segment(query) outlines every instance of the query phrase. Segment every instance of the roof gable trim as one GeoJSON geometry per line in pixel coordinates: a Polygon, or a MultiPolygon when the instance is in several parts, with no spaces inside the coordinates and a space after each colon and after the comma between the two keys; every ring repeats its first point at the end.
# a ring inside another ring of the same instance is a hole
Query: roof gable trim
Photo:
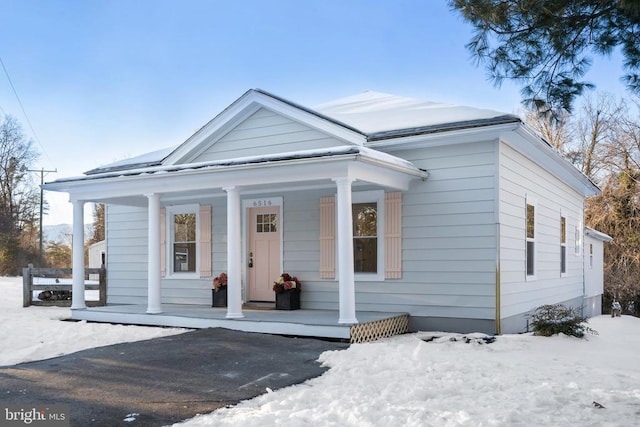
{"type": "Polygon", "coordinates": [[[207,149],[219,139],[241,122],[262,108],[266,109],[329,134],[339,139],[352,144],[362,146],[366,140],[365,135],[350,127],[298,105],[277,97],[261,90],[251,89],[224,110],[195,133],[168,156],[161,164],[166,165],[173,165],[183,162],[190,162],[207,149]]]}

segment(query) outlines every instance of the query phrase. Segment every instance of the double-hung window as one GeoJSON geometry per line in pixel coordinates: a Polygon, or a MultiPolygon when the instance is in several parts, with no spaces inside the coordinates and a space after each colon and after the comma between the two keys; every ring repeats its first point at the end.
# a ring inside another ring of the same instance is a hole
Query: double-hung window
{"type": "Polygon", "coordinates": [[[535,232],[535,205],[528,203],[526,205],[526,276],[531,277],[535,276],[535,251],[536,247],[535,232]]]}
{"type": "Polygon", "coordinates": [[[354,257],[354,272],[356,276],[363,279],[378,280],[384,280],[384,226],[384,191],[367,191],[365,192],[354,192],[352,196],[353,245],[354,257]]]}
{"type": "Polygon", "coordinates": [[[175,275],[196,274],[199,270],[198,262],[199,262],[198,244],[199,226],[198,205],[181,205],[168,207],[169,242],[171,274],[175,275]]]}

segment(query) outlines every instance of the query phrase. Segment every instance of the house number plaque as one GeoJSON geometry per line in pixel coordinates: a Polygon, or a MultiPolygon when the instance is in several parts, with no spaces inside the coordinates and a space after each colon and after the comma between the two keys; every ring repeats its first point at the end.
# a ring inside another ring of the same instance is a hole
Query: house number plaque
{"type": "Polygon", "coordinates": [[[267,198],[269,199],[256,199],[252,201],[252,207],[267,207],[277,205],[277,204],[275,199],[267,198]]]}

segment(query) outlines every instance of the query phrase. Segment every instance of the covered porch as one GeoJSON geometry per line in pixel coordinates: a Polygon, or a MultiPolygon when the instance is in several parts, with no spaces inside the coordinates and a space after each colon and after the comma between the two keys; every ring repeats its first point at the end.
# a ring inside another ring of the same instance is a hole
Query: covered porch
{"type": "Polygon", "coordinates": [[[226,308],[214,308],[202,305],[163,304],[163,313],[149,314],[146,305],[111,305],[99,307],[90,307],[80,310],[72,310],[72,319],[88,321],[189,328],[205,328],[216,327],[249,332],[325,338],[347,340],[352,343],[366,342],[408,332],[409,313],[390,313],[357,311],[358,324],[346,324],[336,323],[339,314],[337,310],[318,310],[302,309],[290,311],[276,310],[266,307],[246,305],[242,308],[243,317],[228,319],[226,308]]]}

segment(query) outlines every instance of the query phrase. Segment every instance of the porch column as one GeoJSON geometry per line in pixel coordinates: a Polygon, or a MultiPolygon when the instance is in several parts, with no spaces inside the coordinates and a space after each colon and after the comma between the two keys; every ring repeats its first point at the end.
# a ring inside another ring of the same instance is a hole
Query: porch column
{"type": "Polygon", "coordinates": [[[337,211],[338,264],[339,296],[339,318],[338,322],[344,324],[352,324],[357,323],[355,307],[355,281],[353,251],[352,204],[352,200],[351,185],[354,179],[348,178],[338,178],[334,180],[337,186],[337,195],[336,199],[337,211]]]}
{"type": "Polygon", "coordinates": [[[161,266],[160,261],[161,257],[160,232],[160,194],[153,193],[147,195],[148,201],[148,301],[147,314],[157,314],[162,312],[161,299],[160,272],[161,266]]]}
{"type": "Polygon", "coordinates": [[[84,201],[80,200],[72,200],[73,210],[72,255],[72,302],[71,309],[86,309],[85,296],[85,289],[84,280],[85,276],[84,253],[84,201]]]}
{"type": "Polygon", "coordinates": [[[241,280],[242,263],[241,226],[241,212],[240,193],[237,187],[224,188],[227,193],[227,274],[228,278],[227,293],[227,311],[226,318],[243,318],[242,307],[241,280]]]}

